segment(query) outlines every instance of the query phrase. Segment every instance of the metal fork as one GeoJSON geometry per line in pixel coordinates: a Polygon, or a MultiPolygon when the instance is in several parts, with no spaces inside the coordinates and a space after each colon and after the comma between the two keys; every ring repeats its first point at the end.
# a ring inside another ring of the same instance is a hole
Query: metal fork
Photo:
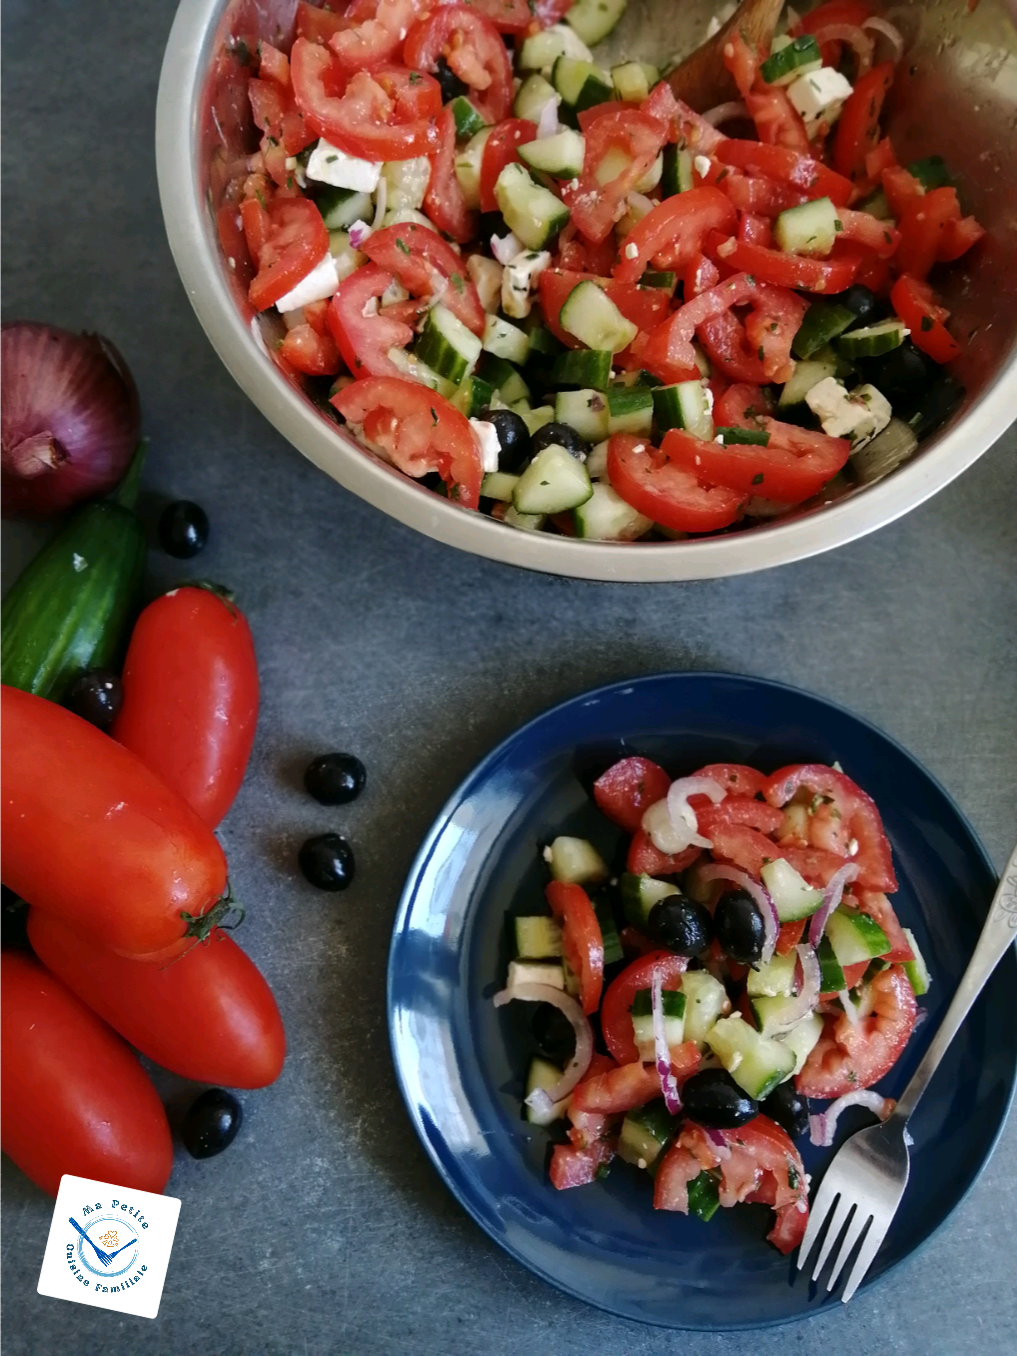
{"type": "Polygon", "coordinates": [[[953,1038],[981,990],[1017,935],[1017,846],[1006,864],[976,948],[947,1012],[926,1053],[890,1117],[885,1122],[856,1132],[844,1143],[827,1169],[813,1202],[808,1226],[799,1250],[797,1267],[802,1270],[826,1223],[828,1228],[811,1277],[816,1281],[843,1232],[843,1237],[826,1288],[832,1291],[857,1244],[862,1244],[843,1290],[842,1301],[846,1303],[863,1280],[890,1227],[909,1179],[909,1140],[906,1125],[953,1038]]]}

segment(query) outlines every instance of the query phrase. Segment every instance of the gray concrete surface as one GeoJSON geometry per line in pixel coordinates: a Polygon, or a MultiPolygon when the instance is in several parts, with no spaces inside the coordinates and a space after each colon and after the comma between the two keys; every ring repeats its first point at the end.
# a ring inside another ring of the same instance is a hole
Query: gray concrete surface
{"type": "MultiPolygon", "coordinates": [[[[52,1204],[3,1161],[3,1339],[8,1356],[104,1350],[119,1356],[322,1356],[652,1354],[903,1353],[914,1356],[991,1356],[1017,1348],[1012,1232],[1017,1209],[1017,1123],[1012,1123],[976,1190],[923,1255],[847,1310],[778,1331],[720,1336],[671,1334],[614,1319],[557,1293],[499,1252],[444,1190],[417,1143],[396,1092],[385,1027],[384,974],[388,935],[402,881],[420,839],[448,792],[489,746],[546,705],[598,682],[670,667],[742,670],[797,683],[849,705],[905,743],[953,792],[999,864],[1014,838],[1017,740],[1017,490],[1012,432],[963,478],[907,519],[837,553],[753,577],[686,586],[609,586],[560,581],[486,564],[418,537],[351,497],[304,462],[257,414],[221,367],[187,305],[162,235],[152,151],[156,80],[173,0],[42,3],[8,0],[4,10],[3,312],[112,335],[137,373],[152,450],[146,478],[150,514],[164,498],[196,498],[212,517],[214,540],[193,570],[152,553],[153,588],[194,572],[232,584],[255,629],[264,701],[251,772],[222,832],[237,890],[250,907],[243,940],[277,991],[291,1043],[286,1069],[274,1088],[247,1096],[243,1135],[222,1158],[196,1164],[180,1149],[168,1190],[184,1201],[160,1315],[153,1323],[37,1296],[35,1290],[52,1204]],[[293,853],[304,836],[339,824],[356,844],[359,878],[346,897],[319,896],[296,875],[293,853]],[[299,772],[310,753],[337,746],[357,751],[370,769],[367,794],[346,810],[325,811],[301,794],[299,772]]],[[[5,533],[8,562],[24,555],[35,535],[18,527],[5,533]]],[[[162,1079],[173,1104],[188,1090],[162,1079]]]]}

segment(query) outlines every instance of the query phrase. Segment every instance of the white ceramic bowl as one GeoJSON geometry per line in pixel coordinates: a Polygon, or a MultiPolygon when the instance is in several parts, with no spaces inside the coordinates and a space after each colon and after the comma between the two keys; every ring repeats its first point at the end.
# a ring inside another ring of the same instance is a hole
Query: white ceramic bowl
{"type": "MultiPolygon", "coordinates": [[[[981,0],[971,14],[960,1],[898,4],[889,13],[910,41],[896,89],[889,126],[902,159],[940,153],[962,178],[966,198],[989,234],[970,261],[958,266],[945,287],[954,331],[965,343],[954,368],[968,395],[954,419],[925,441],[915,458],[879,482],[852,490],[835,501],[717,537],[658,543],[596,543],[513,529],[479,513],[466,512],[391,468],[363,449],[270,360],[259,321],[254,319],[217,240],[215,213],[231,163],[255,147],[245,89],[248,72],[238,54],[237,36],[284,41],[291,31],[297,0],[182,0],[168,41],[159,88],[156,140],[160,194],[171,249],[194,310],[223,362],[257,407],[296,448],[348,489],[385,512],[431,537],[485,557],[566,576],[625,581],[687,580],[741,573],[789,562],[844,544],[888,523],[933,495],[978,458],[1004,431],[1017,411],[1017,39],[1014,0],[981,0]]],[[[715,6],[707,0],[634,0],[611,43],[616,53],[663,55],[693,47],[702,39],[715,6]]]]}

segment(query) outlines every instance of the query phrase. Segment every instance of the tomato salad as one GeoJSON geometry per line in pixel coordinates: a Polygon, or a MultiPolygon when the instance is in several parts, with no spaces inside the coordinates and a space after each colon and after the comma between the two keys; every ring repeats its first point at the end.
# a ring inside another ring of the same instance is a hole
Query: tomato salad
{"type": "Polygon", "coordinates": [[[550,1178],[559,1190],[604,1177],[616,1156],[651,1173],[654,1207],[710,1218],[718,1207],[760,1201],[776,1211],[769,1239],[784,1253],[800,1243],[808,1218],[808,1180],[794,1139],[809,1130],[813,1144],[832,1145],[838,1116],[847,1106],[862,1105],[885,1119],[895,1104],[871,1089],[896,1063],[912,1032],[930,976],[911,932],[900,925],[887,894],[897,888],[890,846],[873,800],[837,767],[800,763],[766,775],[749,766],[714,763],[676,780],[646,757],[628,757],[608,768],[592,786],[601,813],[624,834],[618,853],[625,869],[615,878],[591,841],[561,835],[543,851],[552,878],[545,891],[549,912],[511,918],[515,955],[496,1006],[520,1000],[534,1005],[533,1034],[538,1051],[529,1068],[523,1114],[537,1126],[566,1122],[568,1136],[551,1151],[550,1178]],[[831,1101],[825,1112],[809,1115],[809,1098],[831,1101]]]}
{"type": "Polygon", "coordinates": [[[964,391],[942,369],[962,349],[937,294],[937,270],[963,256],[983,235],[937,156],[904,166],[879,123],[905,43],[865,0],[829,0],[755,51],[736,32],[723,51],[741,100],[701,114],[676,99],[656,66],[634,59],[605,70],[589,50],[617,24],[626,0],[487,0],[439,5],[429,0],[352,0],[341,13],[300,2],[290,51],[258,42],[248,92],[261,143],[219,214],[220,237],[256,311],[280,311],[287,330],[273,352],[283,370],[323,381],[333,408],[369,450],[458,503],[518,527],[610,541],[710,533],[777,514],[884,474],[912,454],[920,437],[955,410],[964,391]]]}

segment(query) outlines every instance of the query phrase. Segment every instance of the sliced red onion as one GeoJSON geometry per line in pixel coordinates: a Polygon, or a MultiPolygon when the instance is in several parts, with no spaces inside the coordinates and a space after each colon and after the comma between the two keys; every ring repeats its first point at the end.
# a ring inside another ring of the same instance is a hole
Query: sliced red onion
{"type": "Polygon", "coordinates": [[[676,1115],[680,1113],[682,1106],[676,1079],[671,1067],[670,1051],[667,1043],[662,993],[662,976],[659,969],[654,972],[651,989],[651,1006],[656,1069],[660,1080],[663,1097],[669,1113],[676,1115]]]}
{"type": "Polygon", "coordinates": [[[848,863],[837,871],[830,880],[824,891],[823,901],[819,908],[811,917],[808,936],[809,943],[814,948],[818,948],[830,915],[840,904],[845,886],[856,879],[860,873],[856,863],[848,863]]]}
{"type": "Polygon", "coordinates": [[[745,890],[759,907],[764,923],[764,944],[760,963],[766,963],[773,957],[780,926],[780,922],[775,905],[768,891],[761,884],[739,868],[719,863],[714,863],[700,869],[698,873],[703,882],[718,879],[730,880],[745,890]]]}
{"type": "Polygon", "coordinates": [[[359,219],[350,226],[349,233],[350,244],[354,249],[359,250],[368,237],[372,234],[373,228],[362,220],[359,219]]]}
{"type": "Polygon", "coordinates": [[[855,74],[856,80],[867,73],[872,66],[873,40],[858,26],[845,23],[830,23],[818,29],[814,35],[818,44],[822,46],[825,42],[836,41],[846,42],[853,48],[858,60],[858,68],[855,74]]]}
{"type": "Polygon", "coordinates": [[[495,995],[493,1002],[497,1008],[514,1000],[549,1003],[561,1011],[573,1027],[576,1037],[576,1048],[558,1083],[548,1090],[536,1089],[526,1098],[526,1103],[543,1115],[549,1115],[554,1105],[570,1093],[586,1073],[593,1055],[593,1038],[590,1025],[578,1002],[563,991],[548,985],[527,983],[506,988],[495,995]]]}
{"type": "Polygon", "coordinates": [[[707,1127],[701,1127],[706,1135],[713,1145],[719,1148],[727,1148],[727,1143],[725,1137],[722,1131],[718,1129],[707,1127]]]}
{"type": "Polygon", "coordinates": [[[904,52],[905,42],[903,35],[892,23],[882,17],[874,16],[864,20],[861,26],[863,30],[871,30],[882,35],[887,38],[893,50],[889,59],[895,64],[899,62],[904,52]]]}
{"type": "Polygon", "coordinates": [[[777,1033],[782,1033],[790,1030],[813,1011],[817,1004],[820,991],[821,973],[818,959],[812,947],[800,943],[796,948],[796,972],[800,969],[801,981],[798,993],[785,1010],[785,1016],[780,1020],[772,1023],[767,1029],[777,1033]]]}
{"type": "Polygon", "coordinates": [[[816,1147],[831,1147],[835,1136],[837,1122],[842,1112],[852,1106],[863,1106],[872,1111],[880,1121],[885,1121],[894,1110],[896,1103],[894,1099],[884,1097],[873,1089],[861,1089],[845,1095],[833,1102],[824,1113],[810,1115],[810,1140],[816,1147]]]}
{"type": "Polygon", "coordinates": [[[748,118],[749,114],[745,104],[740,101],[729,101],[716,106],[702,114],[702,118],[712,126],[717,127],[728,121],[740,118],[748,118]]]}
{"type": "Polygon", "coordinates": [[[545,103],[541,111],[537,126],[537,139],[544,139],[556,134],[558,130],[558,111],[560,98],[556,96],[545,103]]]}
{"type": "Polygon", "coordinates": [[[523,245],[514,234],[510,232],[504,237],[492,236],[490,240],[491,251],[495,259],[503,265],[507,265],[523,251],[523,245]]]}

